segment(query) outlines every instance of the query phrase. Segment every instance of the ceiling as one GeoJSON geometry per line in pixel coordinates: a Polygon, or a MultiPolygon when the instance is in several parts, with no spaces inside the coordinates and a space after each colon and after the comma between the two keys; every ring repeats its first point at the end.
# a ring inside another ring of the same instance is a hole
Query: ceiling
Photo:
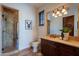
{"type": "Polygon", "coordinates": [[[35,6],[33,7],[39,8],[44,5],[46,4],[42,3],[30,3],[30,5],[35,6]]]}
{"type": "MultiPolygon", "coordinates": [[[[54,8],[52,7],[56,8],[58,6],[66,4],[67,5],[73,5],[73,3],[31,3],[29,4],[36,8],[45,7],[46,6],[51,7],[54,8]]],[[[75,3],[74,2],[74,4],[75,4],[75,3]]]]}
{"type": "MultiPolygon", "coordinates": [[[[55,6],[55,5],[59,5],[60,3],[30,3],[30,5],[31,5],[37,8],[39,8],[44,6],[55,6]]],[[[61,4],[62,4],[62,3],[61,4]]]]}

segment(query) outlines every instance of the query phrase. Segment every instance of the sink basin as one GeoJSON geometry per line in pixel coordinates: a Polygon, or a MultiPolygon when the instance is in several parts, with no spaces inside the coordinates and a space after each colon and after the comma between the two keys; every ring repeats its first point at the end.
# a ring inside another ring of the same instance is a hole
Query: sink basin
{"type": "Polygon", "coordinates": [[[59,37],[61,36],[54,34],[52,34],[48,36],[55,38],[59,37]]]}

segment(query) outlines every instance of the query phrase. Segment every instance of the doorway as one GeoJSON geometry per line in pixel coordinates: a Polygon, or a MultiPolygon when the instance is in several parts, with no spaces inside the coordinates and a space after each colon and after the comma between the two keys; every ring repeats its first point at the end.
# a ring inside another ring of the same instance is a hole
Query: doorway
{"type": "Polygon", "coordinates": [[[70,32],[70,36],[74,36],[74,15],[71,16],[63,17],[63,27],[67,27],[71,29],[73,31],[70,32]]]}
{"type": "Polygon", "coordinates": [[[18,40],[18,33],[17,29],[18,17],[18,10],[4,6],[2,6],[2,51],[3,53],[10,52],[17,49],[16,45],[18,40]]]}

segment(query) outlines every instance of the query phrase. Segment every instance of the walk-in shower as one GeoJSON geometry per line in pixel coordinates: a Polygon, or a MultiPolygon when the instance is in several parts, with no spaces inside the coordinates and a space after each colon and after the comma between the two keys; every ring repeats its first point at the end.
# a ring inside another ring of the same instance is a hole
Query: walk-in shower
{"type": "Polygon", "coordinates": [[[16,45],[17,41],[18,38],[16,37],[18,36],[17,33],[17,21],[15,20],[18,20],[18,15],[16,14],[18,14],[16,10],[5,7],[3,7],[2,11],[3,9],[2,14],[2,51],[3,53],[11,51],[16,49],[16,45]]]}

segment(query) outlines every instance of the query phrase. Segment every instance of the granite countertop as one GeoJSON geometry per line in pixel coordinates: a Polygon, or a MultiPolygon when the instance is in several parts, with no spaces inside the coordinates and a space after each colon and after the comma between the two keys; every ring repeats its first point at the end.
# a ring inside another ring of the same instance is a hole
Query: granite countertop
{"type": "Polygon", "coordinates": [[[55,37],[50,36],[41,37],[43,38],[43,39],[52,41],[64,44],[68,45],[79,48],[79,38],[73,37],[70,36],[68,40],[64,41],[66,40],[62,40],[59,36],[53,36],[55,37]]]}

